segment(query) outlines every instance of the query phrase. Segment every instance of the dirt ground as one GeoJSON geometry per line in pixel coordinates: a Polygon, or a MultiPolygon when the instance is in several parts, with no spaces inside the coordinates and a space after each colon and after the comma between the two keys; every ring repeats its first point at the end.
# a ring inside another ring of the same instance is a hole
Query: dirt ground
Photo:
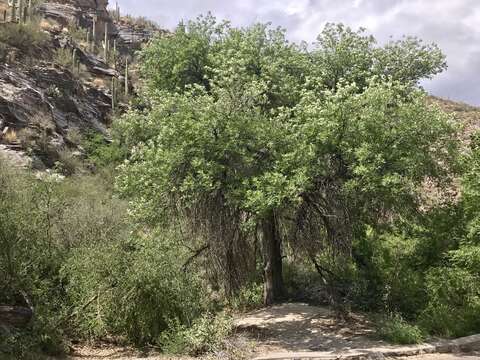
{"type": "Polygon", "coordinates": [[[396,360],[479,360],[480,358],[480,353],[476,353],[478,354],[432,354],[419,356],[396,358],[396,360]]]}
{"type": "Polygon", "coordinates": [[[347,321],[338,321],[328,308],[311,306],[304,304],[294,303],[296,304],[284,304],[256,311],[237,319],[235,323],[237,328],[256,341],[257,345],[255,352],[259,354],[284,352],[315,351],[326,351],[339,352],[353,349],[386,346],[385,342],[373,338],[374,333],[373,326],[363,317],[359,315],[354,315],[347,321]]]}
{"type": "MultiPolygon", "coordinates": [[[[347,321],[336,320],[331,311],[327,308],[298,304],[285,304],[259,310],[237,317],[235,321],[237,333],[231,341],[230,351],[212,355],[202,360],[244,360],[272,354],[302,352],[325,352],[338,354],[359,349],[379,348],[389,346],[388,344],[375,338],[372,324],[364,317],[360,315],[354,315],[347,321]]],[[[77,347],[74,353],[67,359],[110,360],[193,360],[187,357],[174,357],[155,354],[141,354],[132,349],[109,347],[96,348],[88,347],[77,347]]],[[[409,360],[480,360],[480,353],[475,354],[435,354],[401,358],[394,359],[409,360]]]]}

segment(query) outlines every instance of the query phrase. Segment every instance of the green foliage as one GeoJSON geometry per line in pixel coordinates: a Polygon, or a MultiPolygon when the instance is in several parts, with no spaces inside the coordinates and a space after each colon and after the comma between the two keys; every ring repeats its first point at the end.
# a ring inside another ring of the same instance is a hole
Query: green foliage
{"type": "Polygon", "coordinates": [[[233,309],[245,312],[246,311],[257,309],[263,306],[263,284],[254,282],[253,282],[241,288],[237,294],[230,300],[230,305],[233,309]]]}
{"type": "MultiPolygon", "coordinates": [[[[168,207],[165,200],[172,196],[192,202],[204,195],[221,191],[232,206],[259,216],[299,201],[302,194],[316,190],[314,185],[326,178],[337,179],[343,197],[352,197],[348,204],[358,203],[372,219],[378,215],[371,211],[382,206],[398,212],[407,208],[407,199],[414,200],[416,188],[427,175],[438,178],[446,174],[454,153],[453,128],[447,117],[436,109],[426,107],[422,93],[398,82],[383,82],[377,73],[359,73],[366,88],[345,82],[355,80],[342,76],[336,79],[325,58],[329,54],[357,59],[356,52],[349,54],[348,49],[363,48],[362,56],[374,62],[370,47],[358,44],[366,41],[362,36],[342,27],[328,27],[320,37],[320,47],[310,54],[303,48],[288,43],[282,30],[271,30],[262,24],[245,29],[234,29],[225,24],[217,25],[211,16],[178,28],[174,35],[154,41],[142,54],[143,75],[147,81],[147,96],[152,108],[148,113],[130,113],[123,119],[122,128],[130,146],[135,146],[130,162],[124,166],[118,187],[126,194],[132,194],[134,188],[139,200],[135,206],[161,216],[168,207]],[[330,81],[335,81],[336,92],[331,90],[330,81]],[[141,186],[146,181],[156,186],[141,186]],[[319,71],[329,79],[318,77],[319,71]]],[[[438,71],[434,53],[417,50],[433,64],[424,75],[438,71]]],[[[353,68],[351,62],[346,62],[344,70],[353,68]]],[[[335,64],[344,65],[336,58],[335,64]]]]}
{"type": "Polygon", "coordinates": [[[410,37],[395,41],[391,41],[382,47],[377,46],[375,38],[364,34],[365,28],[355,31],[341,24],[328,24],[316,40],[317,51],[313,52],[316,75],[327,88],[336,89],[339,82],[354,83],[363,88],[368,86],[367,79],[377,76],[381,78],[400,82],[404,84],[415,84],[423,78],[430,78],[446,69],[445,57],[435,44],[423,44],[421,40],[410,37]]]}
{"type": "MultiPolygon", "coordinates": [[[[432,333],[445,336],[460,336],[472,334],[480,331],[480,323],[478,315],[480,311],[480,251],[478,234],[480,189],[480,151],[478,134],[474,134],[470,147],[470,151],[464,157],[464,164],[465,173],[463,177],[463,195],[459,206],[461,210],[455,220],[456,224],[444,230],[444,236],[450,236],[454,239],[449,247],[443,247],[442,260],[429,270],[426,277],[426,285],[428,297],[428,302],[419,319],[421,325],[432,333]],[[455,229],[460,227],[460,231],[455,229]]],[[[447,224],[451,224],[451,220],[445,218],[447,224]]]]}
{"type": "Polygon", "coordinates": [[[65,68],[71,69],[73,65],[73,56],[72,49],[66,47],[64,48],[60,48],[56,50],[53,57],[53,61],[58,64],[64,67],[65,68]]]}
{"type": "Polygon", "coordinates": [[[377,331],[378,335],[389,342],[396,344],[418,344],[424,341],[424,336],[420,328],[405,321],[399,314],[393,314],[377,322],[377,331]]]}
{"type": "Polygon", "coordinates": [[[82,143],[82,146],[85,150],[88,159],[98,166],[102,168],[114,166],[118,164],[126,158],[127,154],[126,150],[117,140],[107,141],[103,135],[97,132],[92,131],[86,135],[82,143]]]}
{"type": "Polygon", "coordinates": [[[0,29],[0,43],[5,43],[13,47],[17,48],[30,55],[35,54],[40,48],[46,44],[48,37],[45,33],[41,31],[37,24],[32,23],[26,24],[6,23],[0,29]]]}
{"type": "Polygon", "coordinates": [[[324,288],[324,280],[318,273],[310,262],[298,258],[294,260],[286,262],[284,265],[283,273],[286,293],[288,298],[294,301],[299,301],[303,302],[324,304],[326,302],[324,288]]]}
{"type": "Polygon", "coordinates": [[[452,336],[456,337],[470,335],[480,331],[480,320],[478,316],[480,308],[480,266],[479,247],[463,246],[459,249],[450,253],[451,267],[440,267],[430,270],[427,276],[427,289],[429,300],[427,306],[420,316],[420,324],[430,332],[442,336],[452,336]]]}
{"type": "MultiPolygon", "coordinates": [[[[141,53],[141,72],[145,85],[143,92],[145,107],[141,110],[132,110],[120,120],[119,127],[123,140],[130,151],[129,159],[121,166],[116,188],[131,200],[131,210],[138,220],[149,223],[168,222],[174,216],[195,217],[192,223],[205,225],[193,233],[198,237],[205,236],[212,247],[222,243],[237,249],[246,249],[242,256],[250,256],[247,243],[255,243],[256,230],[272,217],[294,235],[285,237],[293,252],[310,260],[317,259],[325,269],[321,271],[335,302],[351,301],[359,294],[374,293],[368,306],[380,306],[387,293],[392,307],[408,313],[416,304],[397,304],[402,295],[390,289],[398,285],[416,295],[423,278],[407,271],[400,279],[394,276],[399,270],[392,260],[390,269],[381,269],[383,259],[369,267],[378,269],[374,286],[365,279],[365,266],[349,258],[354,242],[365,237],[367,227],[380,233],[396,220],[415,221],[423,203],[424,183],[427,178],[441,190],[450,183],[457,168],[458,146],[454,121],[437,107],[427,105],[425,93],[417,86],[421,79],[431,77],[445,68],[444,56],[435,45],[425,45],[412,37],[379,47],[372,37],[341,25],[328,24],[312,48],[287,42],[285,31],[260,24],[238,29],[227,23],[219,23],[210,15],[179,26],[172,35],[153,40],[141,53]],[[219,213],[222,220],[217,223],[212,221],[219,213]],[[232,224],[233,231],[224,224],[232,224]]],[[[224,258],[232,253],[218,251],[224,258]]]]}
{"type": "Polygon", "coordinates": [[[56,174],[45,174],[36,178],[22,171],[13,169],[4,161],[0,160],[0,303],[4,304],[26,306],[27,301],[31,302],[35,310],[35,316],[31,325],[24,330],[11,330],[10,336],[1,339],[5,342],[0,349],[10,355],[26,358],[29,351],[42,351],[48,353],[59,353],[65,349],[66,314],[69,310],[65,300],[64,281],[60,275],[60,271],[73,248],[93,243],[106,243],[117,237],[121,238],[125,229],[125,209],[121,203],[111,198],[100,178],[65,179],[56,174]]]}
{"type": "Polygon", "coordinates": [[[463,203],[468,223],[468,227],[467,228],[469,241],[478,244],[480,243],[480,181],[480,131],[472,136],[470,147],[470,151],[464,159],[464,166],[466,170],[463,180],[464,195],[463,196],[463,203]]]}
{"type": "Polygon", "coordinates": [[[220,313],[215,315],[211,313],[206,313],[197,319],[189,326],[182,325],[175,321],[171,326],[171,330],[167,333],[161,335],[159,342],[166,353],[177,354],[188,354],[194,356],[198,356],[208,352],[219,351],[222,347],[222,343],[227,336],[230,335],[233,329],[233,322],[231,316],[225,313],[220,313]]]}
{"type": "Polygon", "coordinates": [[[196,317],[200,315],[206,304],[198,279],[190,274],[184,272],[181,268],[181,260],[186,257],[179,249],[175,239],[169,233],[159,234],[153,237],[140,237],[124,242],[116,242],[99,246],[90,246],[78,249],[68,260],[62,271],[63,276],[69,280],[66,289],[70,303],[73,304],[74,323],[77,334],[84,338],[96,338],[111,335],[123,336],[129,341],[138,345],[155,344],[163,332],[170,330],[170,325],[176,322],[182,326],[190,326],[196,317]]]}
{"type": "MultiPolygon", "coordinates": [[[[354,258],[358,267],[358,277],[355,287],[354,304],[364,310],[384,311],[398,313],[408,319],[414,319],[419,312],[424,308],[426,301],[426,293],[424,289],[425,280],[423,272],[416,270],[419,244],[423,242],[405,232],[394,229],[379,233],[370,229],[365,236],[357,240],[354,244],[354,258]]],[[[401,224],[399,228],[405,229],[407,225],[401,224]]]]}

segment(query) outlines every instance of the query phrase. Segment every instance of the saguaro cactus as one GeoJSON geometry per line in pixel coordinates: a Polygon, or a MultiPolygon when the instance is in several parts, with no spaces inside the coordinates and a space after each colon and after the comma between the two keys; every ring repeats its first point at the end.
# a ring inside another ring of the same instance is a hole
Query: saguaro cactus
{"type": "Polygon", "coordinates": [[[72,60],[72,73],[75,74],[76,62],[76,57],[77,49],[75,49],[77,48],[73,49],[72,60]]]}
{"type": "Polygon", "coordinates": [[[117,43],[115,38],[113,41],[113,63],[114,69],[117,69],[117,43]]]}
{"type": "Polygon", "coordinates": [[[104,57],[106,64],[108,61],[108,49],[109,45],[108,34],[108,23],[105,23],[105,28],[104,45],[104,57]]]}
{"type": "Polygon", "coordinates": [[[126,59],[125,70],[125,96],[128,97],[129,93],[129,83],[128,79],[129,73],[129,67],[128,58],[126,59]]]}
{"type": "Polygon", "coordinates": [[[22,23],[24,18],[24,11],[23,0],[18,0],[18,13],[19,23],[22,23]]]}
{"type": "Polygon", "coordinates": [[[120,20],[120,8],[118,2],[116,2],[116,17],[118,23],[120,20]]]}
{"type": "Polygon", "coordinates": [[[116,78],[114,77],[112,77],[111,91],[112,93],[112,110],[114,111],[116,107],[116,78]]]}
{"type": "Polygon", "coordinates": [[[31,22],[32,20],[32,0],[28,0],[27,13],[28,18],[28,22],[31,22]]]}
{"type": "Polygon", "coordinates": [[[12,22],[16,22],[16,12],[17,0],[12,0],[11,3],[11,20],[12,22]]]}
{"type": "Polygon", "coordinates": [[[93,46],[92,52],[93,51],[95,50],[96,38],[96,30],[97,14],[93,15],[92,36],[93,46]]]}

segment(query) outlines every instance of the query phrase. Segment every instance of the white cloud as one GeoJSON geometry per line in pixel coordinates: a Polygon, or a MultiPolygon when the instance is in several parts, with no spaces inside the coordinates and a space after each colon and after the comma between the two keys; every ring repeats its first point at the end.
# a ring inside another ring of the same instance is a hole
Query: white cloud
{"type": "Polygon", "coordinates": [[[429,42],[434,41],[445,51],[450,69],[433,81],[427,83],[426,87],[434,94],[480,105],[480,68],[480,2],[476,0],[290,0],[191,0],[178,0],[174,2],[163,0],[119,0],[120,6],[129,13],[146,16],[155,20],[167,28],[173,28],[180,19],[187,19],[211,11],[219,18],[227,18],[237,25],[247,25],[257,21],[268,22],[287,28],[289,36],[294,41],[306,40],[313,41],[326,22],[342,22],[355,28],[364,26],[381,41],[386,41],[390,36],[415,35],[429,42]]]}

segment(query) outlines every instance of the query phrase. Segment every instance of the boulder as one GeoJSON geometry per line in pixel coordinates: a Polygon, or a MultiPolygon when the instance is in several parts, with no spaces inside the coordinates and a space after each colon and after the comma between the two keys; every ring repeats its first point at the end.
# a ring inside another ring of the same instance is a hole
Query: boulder
{"type": "Polygon", "coordinates": [[[15,306],[0,306],[0,324],[9,327],[14,327],[19,328],[27,326],[30,322],[33,316],[33,312],[30,308],[15,306]]]}

